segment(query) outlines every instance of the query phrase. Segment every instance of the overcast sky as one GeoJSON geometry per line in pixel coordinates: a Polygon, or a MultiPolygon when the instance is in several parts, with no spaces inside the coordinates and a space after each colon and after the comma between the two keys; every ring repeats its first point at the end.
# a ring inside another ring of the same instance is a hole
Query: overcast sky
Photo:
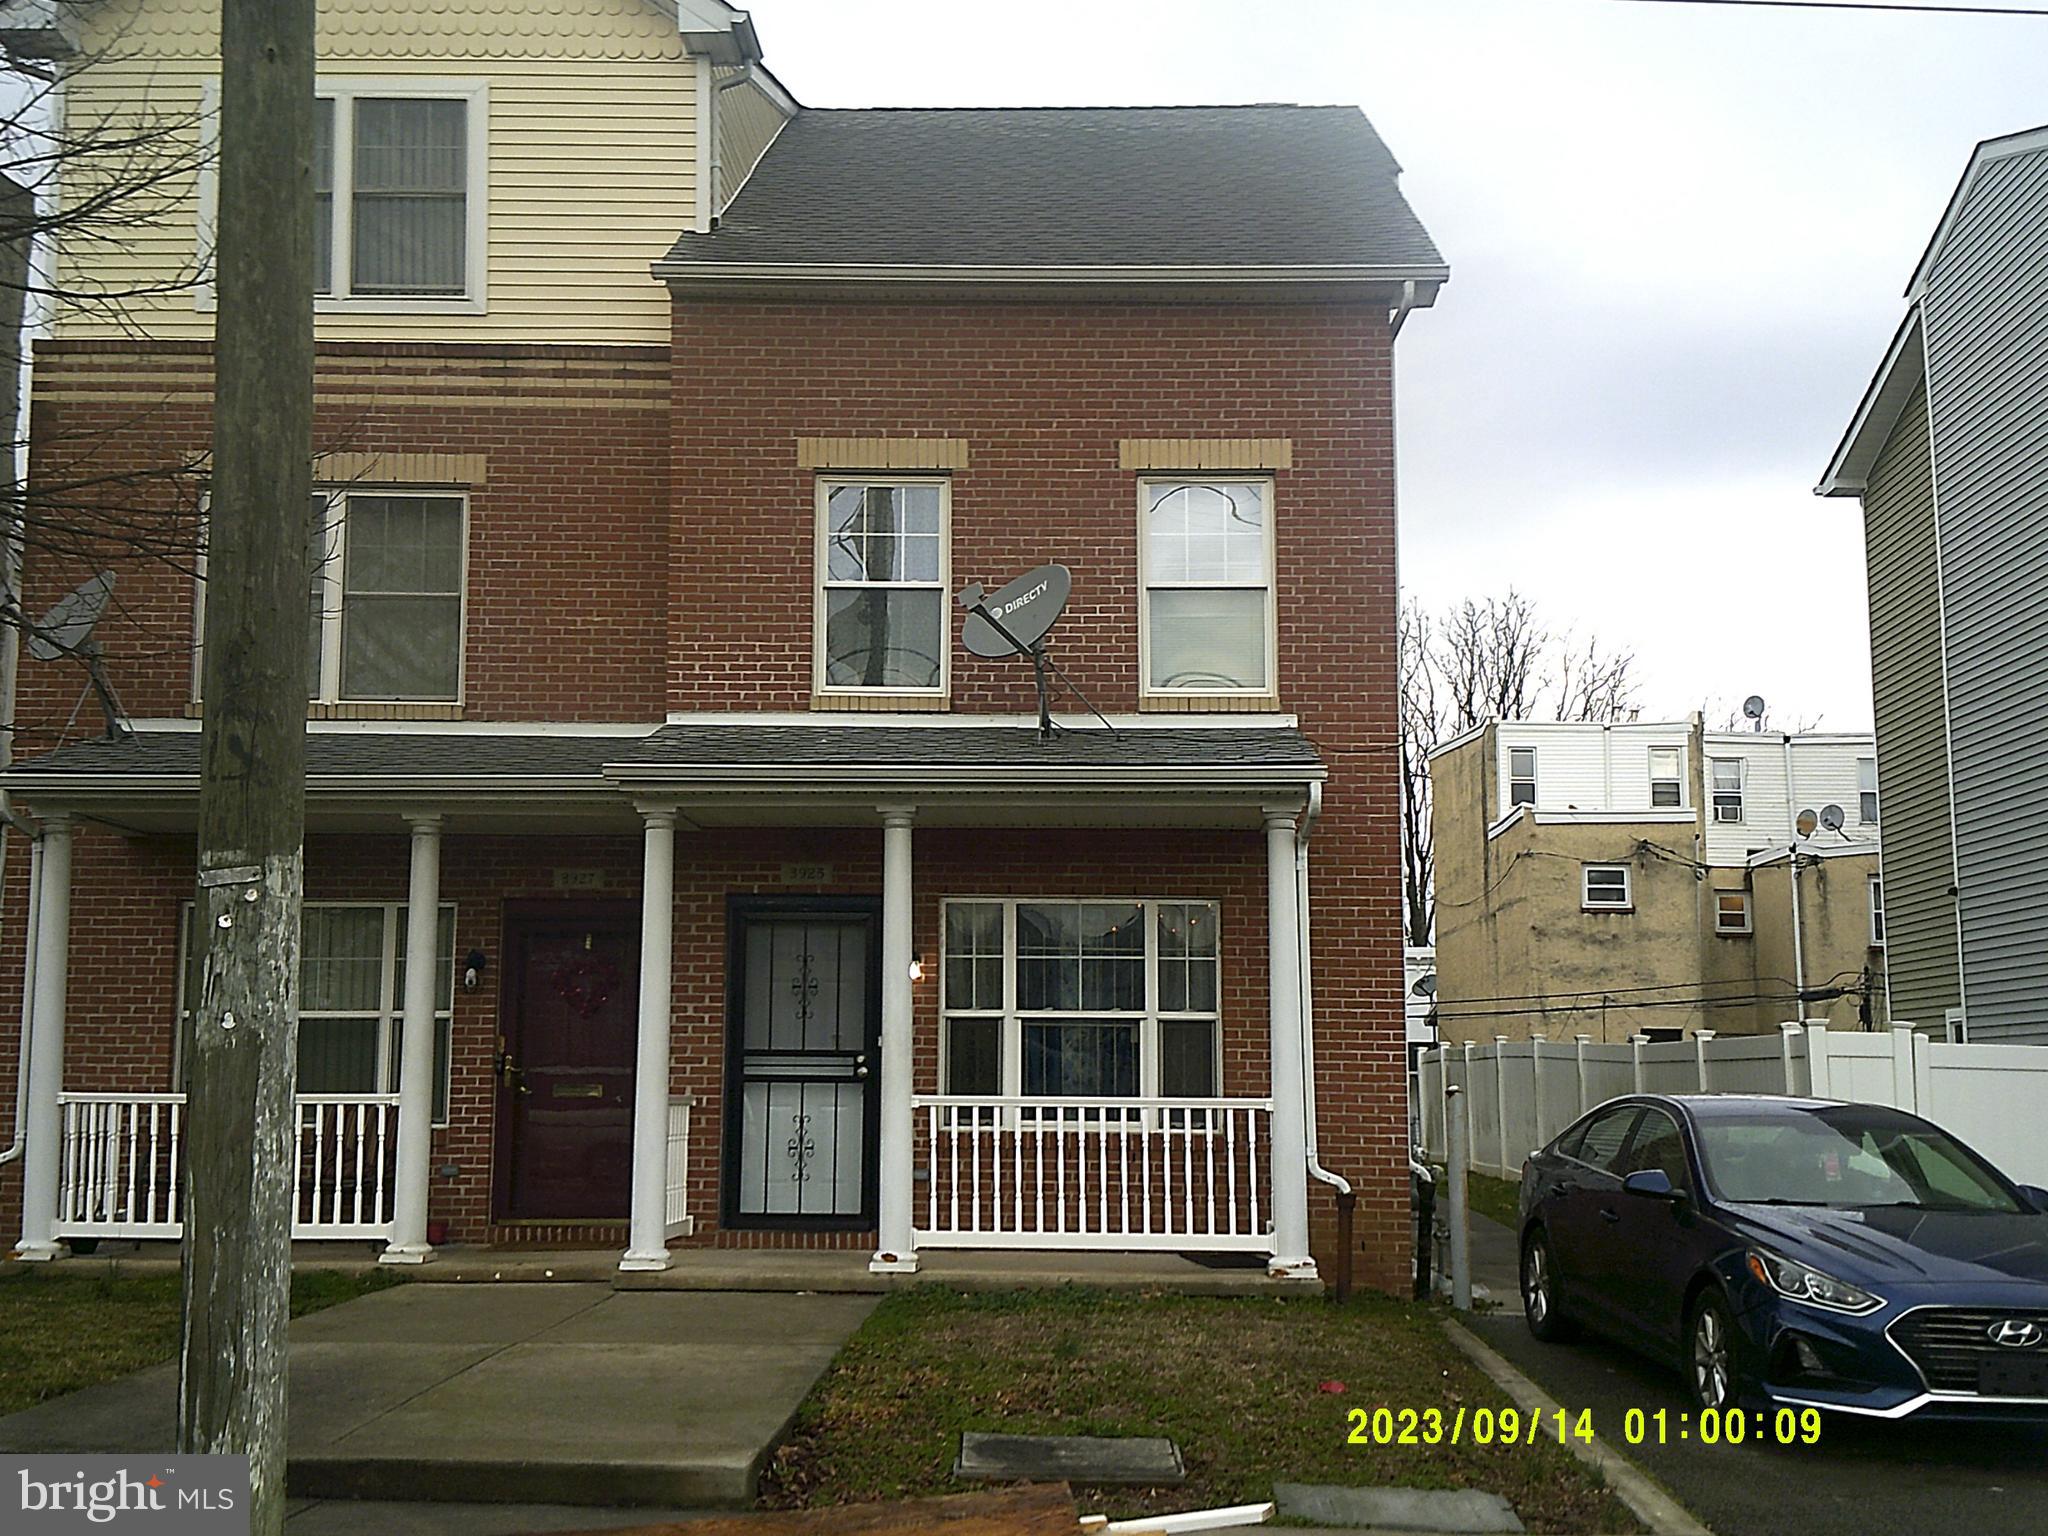
{"type": "Polygon", "coordinates": [[[1437,308],[1411,316],[1398,351],[1403,583],[1430,606],[1519,586],[1554,622],[1635,649],[1651,715],[1766,695],[1775,720],[1867,729],[1871,713],[1859,510],[1810,492],[1902,314],[1902,290],[1976,141],[2048,122],[2048,20],[1589,0],[1103,0],[1082,6],[951,0],[755,0],[767,62],[803,103],[819,106],[1190,104],[1273,101],[1361,104],[1404,167],[1404,189],[1453,267],[1437,308]]]}

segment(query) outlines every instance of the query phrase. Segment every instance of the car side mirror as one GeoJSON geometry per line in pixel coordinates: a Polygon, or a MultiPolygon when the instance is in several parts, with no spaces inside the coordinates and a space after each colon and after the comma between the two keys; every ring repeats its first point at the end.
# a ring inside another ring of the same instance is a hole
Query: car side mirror
{"type": "Polygon", "coordinates": [[[2017,1185],[2018,1191],[2037,1213],[2048,1214],[2048,1190],[2037,1185],[2017,1185]]]}
{"type": "Polygon", "coordinates": [[[1667,1173],[1661,1169],[1652,1168],[1639,1170],[1628,1174],[1623,1181],[1623,1190],[1630,1194],[1652,1198],[1674,1199],[1679,1196],[1667,1173]]]}

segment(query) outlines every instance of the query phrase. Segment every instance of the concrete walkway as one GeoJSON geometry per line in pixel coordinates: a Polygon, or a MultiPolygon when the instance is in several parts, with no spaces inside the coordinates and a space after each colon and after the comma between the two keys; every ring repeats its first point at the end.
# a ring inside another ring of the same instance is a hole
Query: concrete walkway
{"type": "MultiPolygon", "coordinates": [[[[504,1286],[406,1285],[299,1319],[291,1334],[288,1490],[300,1498],[736,1507],[752,1502],[758,1472],[809,1389],[876,1302],[868,1297],[715,1292],[616,1292],[606,1284],[504,1286]]],[[[174,1440],[176,1373],[174,1361],[0,1418],[0,1449],[16,1452],[168,1451],[174,1440]]]]}
{"type": "MultiPolygon", "coordinates": [[[[929,1282],[962,1291],[986,1291],[1074,1284],[1124,1291],[1167,1291],[1187,1295],[1248,1296],[1321,1293],[1322,1281],[1269,1278],[1259,1261],[1207,1263],[1177,1254],[1153,1253],[926,1250],[917,1274],[873,1274],[866,1251],[796,1251],[690,1248],[671,1251],[672,1267],[662,1272],[621,1274],[618,1251],[501,1249],[453,1246],[437,1249],[434,1262],[407,1270],[406,1279],[421,1284],[536,1283],[580,1282],[626,1290],[805,1292],[873,1295],[929,1282]]],[[[179,1251],[176,1243],[107,1244],[95,1254],[62,1260],[66,1272],[134,1275],[179,1272],[179,1251]]],[[[381,1244],[301,1242],[293,1246],[294,1268],[352,1273],[376,1271],[381,1244]]]]}

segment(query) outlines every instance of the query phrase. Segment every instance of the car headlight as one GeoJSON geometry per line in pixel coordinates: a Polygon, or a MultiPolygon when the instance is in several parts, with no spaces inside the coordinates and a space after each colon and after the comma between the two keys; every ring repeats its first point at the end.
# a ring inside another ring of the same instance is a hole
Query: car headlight
{"type": "Polygon", "coordinates": [[[1783,1296],[1830,1310],[1857,1314],[1869,1312],[1883,1305],[1882,1298],[1796,1261],[1752,1249],[1747,1256],[1747,1267],[1753,1276],[1783,1296]]]}

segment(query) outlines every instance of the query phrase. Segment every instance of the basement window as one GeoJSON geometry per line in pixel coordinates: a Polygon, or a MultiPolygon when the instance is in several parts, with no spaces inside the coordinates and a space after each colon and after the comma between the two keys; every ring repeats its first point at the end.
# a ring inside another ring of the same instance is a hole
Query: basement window
{"type": "Polygon", "coordinates": [[[1583,866],[1582,906],[1587,910],[1632,910],[1631,870],[1627,865],[1608,865],[1588,864],[1583,866]]]}

